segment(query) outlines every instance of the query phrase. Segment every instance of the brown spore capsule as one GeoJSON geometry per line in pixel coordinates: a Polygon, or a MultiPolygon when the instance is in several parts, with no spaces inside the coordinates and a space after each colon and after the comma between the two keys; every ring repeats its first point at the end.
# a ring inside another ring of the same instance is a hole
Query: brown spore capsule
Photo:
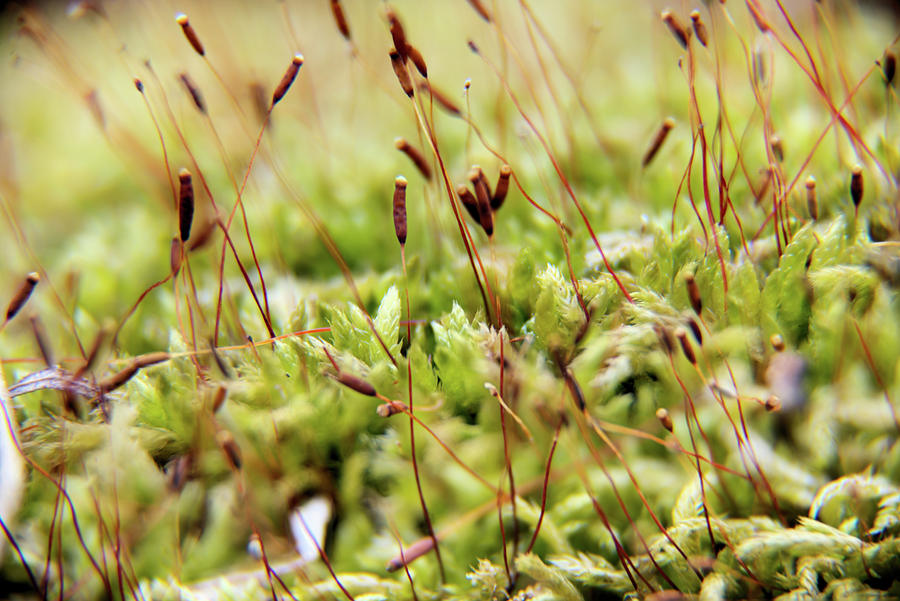
{"type": "Polygon", "coordinates": [[[120,387],[133,377],[139,369],[138,365],[131,361],[126,367],[115,373],[101,380],[98,384],[98,386],[102,393],[108,393],[120,387]]]}
{"type": "Polygon", "coordinates": [[[393,200],[393,218],[396,236],[401,246],[405,245],[407,237],[406,189],[407,187],[407,180],[402,176],[396,176],[395,181],[393,200]]]}
{"type": "Polygon", "coordinates": [[[478,177],[481,184],[484,188],[486,190],[489,201],[489,205],[493,197],[493,193],[489,182],[483,170],[478,166],[474,166],[478,168],[477,169],[478,177]]]}
{"type": "Polygon", "coordinates": [[[657,323],[653,327],[654,331],[656,334],[664,351],[670,356],[674,353],[675,347],[674,339],[673,339],[671,331],[665,326],[657,323]]]}
{"type": "Polygon", "coordinates": [[[223,376],[230,379],[232,376],[231,371],[221,355],[216,348],[214,344],[210,343],[210,352],[218,369],[223,376]]]}
{"type": "Polygon", "coordinates": [[[180,191],[179,192],[179,229],[180,237],[182,242],[187,242],[190,237],[191,230],[194,211],[194,193],[191,173],[183,167],[179,172],[180,191]]]}
{"type": "Polygon", "coordinates": [[[274,107],[285,95],[296,78],[300,68],[304,61],[303,55],[298,53],[292,59],[291,63],[280,81],[273,94],[270,108],[274,107]]]}
{"type": "Polygon", "coordinates": [[[142,81],[138,78],[134,78],[133,82],[137,91],[143,94],[144,90],[144,86],[142,81]]]}
{"type": "Polygon", "coordinates": [[[29,317],[30,322],[35,340],[42,358],[47,367],[53,367],[55,363],[51,348],[47,339],[45,331],[42,323],[38,316],[35,314],[29,317]]]}
{"type": "Polygon", "coordinates": [[[772,412],[777,411],[781,409],[782,404],[779,398],[774,395],[770,395],[765,399],[764,406],[767,411],[772,412]]]}
{"type": "Polygon", "coordinates": [[[570,368],[566,368],[564,375],[566,384],[579,411],[584,411],[586,408],[586,401],[582,390],[570,368]]]}
{"type": "Polygon", "coordinates": [[[376,409],[376,413],[381,417],[386,418],[403,412],[407,409],[406,405],[399,401],[390,401],[379,405],[376,409]]]}
{"type": "Polygon", "coordinates": [[[205,49],[191,24],[186,14],[182,13],[176,13],[176,21],[181,27],[186,38],[197,53],[201,56],[205,56],[205,49]]]}
{"type": "Polygon", "coordinates": [[[404,137],[397,137],[394,141],[395,147],[409,158],[426,179],[430,180],[432,176],[431,168],[421,151],[412,145],[404,137]]]}
{"type": "Polygon", "coordinates": [[[427,81],[422,81],[420,85],[420,90],[428,91],[432,97],[444,110],[453,115],[457,116],[461,115],[461,110],[445,93],[439,90],[427,81]]]}
{"type": "Polygon", "coordinates": [[[779,163],[783,162],[784,156],[783,142],[780,136],[774,135],[770,138],[770,147],[774,156],[779,163]]]}
{"type": "Polygon", "coordinates": [[[490,23],[492,20],[490,13],[488,12],[486,8],[480,0],[467,0],[472,7],[484,21],[490,23]]]}
{"type": "Polygon", "coordinates": [[[388,20],[390,33],[397,53],[403,64],[407,59],[407,50],[408,44],[403,27],[399,19],[392,9],[388,7],[386,14],[388,20]]]}
{"type": "Polygon", "coordinates": [[[187,74],[183,72],[184,73],[179,74],[179,78],[191,97],[194,104],[200,113],[205,114],[207,113],[205,102],[198,88],[187,74]]]}
{"type": "Polygon", "coordinates": [[[656,412],[656,416],[662,426],[669,432],[673,432],[674,426],[672,418],[667,409],[663,408],[659,408],[656,412]]]}
{"type": "Polygon", "coordinates": [[[764,34],[771,31],[771,27],[767,21],[762,11],[762,8],[758,4],[757,0],[746,0],[747,7],[758,29],[764,34]]]}
{"type": "Polygon", "coordinates": [[[183,244],[179,237],[173,237],[170,247],[170,273],[173,277],[179,273],[182,264],[183,254],[183,244]]]}
{"type": "Polygon", "coordinates": [[[367,381],[357,376],[342,372],[336,376],[337,381],[347,387],[363,395],[372,397],[376,396],[375,388],[367,381]]]}
{"type": "Polygon", "coordinates": [[[863,168],[859,165],[855,165],[851,173],[850,190],[851,199],[855,208],[858,208],[861,203],[863,196],[863,168]]]}
{"type": "Polygon", "coordinates": [[[159,363],[169,360],[171,357],[170,353],[163,351],[157,351],[136,356],[133,360],[133,364],[137,366],[138,369],[159,363]]]}
{"type": "Polygon", "coordinates": [[[660,14],[661,18],[682,48],[687,49],[689,40],[689,34],[687,29],[682,25],[671,11],[670,9],[665,9],[660,14]]]}
{"type": "Polygon", "coordinates": [[[480,220],[477,200],[467,186],[461,184],[457,188],[457,193],[461,202],[469,214],[476,223],[480,223],[480,220]]]}
{"type": "Polygon", "coordinates": [[[32,272],[27,274],[25,279],[16,291],[7,307],[5,319],[6,322],[10,321],[21,309],[29,299],[35,287],[40,280],[40,275],[36,272],[32,272]]]}
{"type": "Polygon", "coordinates": [[[697,363],[696,356],[690,341],[687,336],[687,331],[683,328],[679,328],[675,331],[675,335],[678,340],[684,355],[691,364],[696,365],[697,363]]]}
{"type": "Polygon", "coordinates": [[[702,300],[698,285],[693,274],[689,273],[685,275],[685,283],[689,300],[692,308],[697,315],[701,315],[702,309],[702,300]]]}
{"type": "Polygon", "coordinates": [[[189,477],[193,463],[192,456],[188,454],[179,457],[172,462],[168,472],[168,486],[171,491],[176,492],[180,492],[184,487],[189,477]]]}
{"type": "Polygon", "coordinates": [[[331,0],[331,10],[338,29],[342,36],[349,41],[351,40],[351,35],[349,25],[342,7],[340,0],[331,0]]]}
{"type": "Polygon", "coordinates": [[[690,329],[693,336],[699,345],[702,346],[703,342],[703,338],[701,329],[697,321],[693,318],[689,318],[687,321],[689,329],[690,329]]]}
{"type": "Polygon", "coordinates": [[[407,44],[407,55],[418,71],[424,78],[428,77],[427,65],[422,55],[417,48],[410,44],[407,44]]]}
{"type": "Polygon", "coordinates": [[[505,164],[500,167],[497,184],[491,199],[491,208],[495,211],[499,210],[503,204],[508,193],[510,178],[513,171],[509,165],[505,164]]]}
{"type": "Polygon", "coordinates": [[[475,196],[477,203],[479,217],[479,221],[486,234],[490,237],[493,235],[493,215],[490,204],[490,196],[481,179],[482,174],[480,167],[476,166],[469,172],[468,178],[475,192],[475,196]]]}
{"type": "Polygon", "coordinates": [[[818,220],[818,207],[816,189],[816,180],[811,174],[805,181],[807,206],[810,218],[814,220],[818,220]]]}
{"type": "Polygon", "coordinates": [[[666,117],[655,135],[642,160],[642,167],[646,167],[654,158],[662,146],[669,133],[675,127],[675,120],[671,117],[666,117]]]}
{"type": "Polygon", "coordinates": [[[216,390],[214,394],[211,407],[214,414],[218,412],[221,407],[224,403],[227,397],[227,389],[223,386],[219,386],[216,390]]]}
{"type": "Polygon", "coordinates": [[[231,468],[239,471],[242,465],[242,460],[240,448],[230,433],[224,430],[217,432],[216,438],[217,442],[222,450],[231,468]]]}
{"type": "Polygon", "coordinates": [[[392,47],[389,53],[391,64],[400,85],[406,95],[411,98],[414,94],[414,90],[412,82],[408,72],[406,68],[405,63],[399,51],[392,47]]]}
{"type": "Polygon", "coordinates": [[[786,347],[785,342],[783,338],[780,334],[773,334],[770,338],[770,343],[774,350],[778,352],[784,351],[786,347]]]}
{"type": "Polygon", "coordinates": [[[708,33],[704,23],[703,24],[699,10],[694,9],[690,14],[693,30],[697,38],[702,46],[706,47],[708,43],[708,33]]]}
{"type": "Polygon", "coordinates": [[[882,71],[886,86],[891,86],[896,72],[896,56],[890,51],[886,51],[881,62],[882,71]]]}
{"type": "Polygon", "coordinates": [[[416,559],[424,555],[434,549],[435,539],[431,537],[425,537],[417,541],[403,549],[403,553],[391,559],[386,566],[386,571],[393,572],[410,563],[416,559]]]}

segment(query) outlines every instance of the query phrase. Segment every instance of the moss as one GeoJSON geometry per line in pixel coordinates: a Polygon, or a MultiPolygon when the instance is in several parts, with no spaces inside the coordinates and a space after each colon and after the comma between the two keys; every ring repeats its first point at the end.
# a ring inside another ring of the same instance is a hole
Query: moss
{"type": "Polygon", "coordinates": [[[795,37],[773,3],[705,4],[699,14],[713,36],[710,46],[680,47],[657,14],[633,8],[598,13],[596,5],[487,2],[496,19],[488,25],[473,10],[399,1],[393,9],[429,66],[429,82],[463,107],[463,118],[445,113],[420,87],[411,103],[388,70],[386,7],[344,2],[353,42],[342,39],[326,6],[182,6],[208,49],[205,60],[194,54],[170,16],[142,4],[29,7],[3,16],[4,46],[13,58],[1,67],[0,120],[3,279],[10,296],[25,272],[43,276],[25,310],[0,329],[4,400],[26,461],[23,497],[1,516],[20,552],[5,544],[0,579],[28,599],[70,594],[85,598],[336,598],[348,593],[357,599],[553,599],[658,598],[674,588],[693,599],[895,597],[900,518],[898,243],[894,93],[871,63],[888,64],[891,20],[853,5],[816,4],[815,15],[788,7],[795,37]],[[504,162],[515,176],[490,238],[448,193],[479,163],[493,188],[504,162]],[[192,170],[197,214],[188,250],[174,275],[169,255],[178,220],[168,171],[192,170]],[[321,559],[299,560],[290,514],[315,496],[332,509],[319,537],[335,577],[321,559]],[[252,101],[252,85],[262,86],[264,102],[298,49],[306,58],[297,80],[265,121],[252,101]],[[398,172],[407,178],[408,241],[402,256],[391,226],[391,182],[398,172]],[[424,151],[435,175],[426,180],[390,142],[399,134],[424,151]],[[38,315],[61,372],[41,365],[27,313],[38,315]],[[110,391],[111,377],[157,350],[170,353],[110,391]],[[667,114],[676,124],[651,163],[640,166],[652,136],[667,114]],[[215,214],[225,223],[235,208],[227,243],[215,228],[207,244],[190,248],[215,214]],[[429,520],[440,546],[389,574],[387,563],[430,544],[429,520]],[[849,195],[850,170],[857,161],[863,166],[865,195],[857,211],[849,195]],[[178,80],[184,71],[197,83],[210,109],[200,115],[178,80]],[[816,177],[819,219],[809,219],[803,180],[816,177]],[[77,375],[97,334],[104,333],[97,360],[77,375]],[[848,92],[854,95],[839,124],[833,116],[848,92]],[[769,26],[760,28],[747,9],[758,7],[769,26]],[[775,134],[782,139],[783,157],[769,146],[775,134]],[[431,150],[431,133],[448,178],[431,150]],[[702,307],[686,284],[693,277],[702,307]]]}

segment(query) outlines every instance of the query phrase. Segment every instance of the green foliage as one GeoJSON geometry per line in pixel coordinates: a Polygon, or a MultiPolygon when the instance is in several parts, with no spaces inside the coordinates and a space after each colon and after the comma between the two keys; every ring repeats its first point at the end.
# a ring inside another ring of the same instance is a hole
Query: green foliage
{"type": "Polygon", "coordinates": [[[490,24],[469,9],[399,1],[392,8],[429,64],[432,83],[465,109],[447,116],[418,74],[411,104],[386,69],[385,7],[347,2],[352,45],[335,30],[327,10],[187,6],[208,50],[206,62],[192,55],[178,28],[143,5],[89,9],[28,8],[4,43],[13,59],[1,68],[0,197],[7,226],[0,273],[10,292],[33,269],[42,276],[26,310],[40,317],[58,366],[43,366],[25,312],[0,328],[4,407],[11,421],[2,442],[25,460],[23,483],[0,488],[0,515],[21,552],[0,544],[0,581],[25,599],[334,599],[348,594],[359,601],[502,601],[666,598],[672,588],[691,599],[898,599],[900,564],[900,262],[898,244],[894,94],[870,68],[893,36],[887,20],[835,3],[817,5],[814,22],[788,5],[796,36],[768,3],[706,3],[700,18],[716,33],[705,49],[695,32],[687,48],[632,8],[610,11],[596,30],[596,8],[583,3],[487,2],[490,24]],[[513,180],[490,237],[462,210],[459,224],[450,194],[478,162],[493,189],[502,163],[512,166],[513,180]],[[178,186],[170,172],[192,170],[196,205],[193,234],[175,274],[170,258],[178,186]],[[331,508],[320,557],[300,558],[290,516],[312,498],[331,508]],[[391,223],[391,180],[406,176],[408,237],[401,254],[391,223]],[[288,50],[308,56],[294,86],[275,108],[267,103],[288,50]],[[388,145],[399,134],[423,151],[434,174],[427,180],[388,145]],[[655,126],[668,113],[676,123],[653,162],[641,164],[655,126]],[[177,86],[182,72],[197,80],[210,106],[202,115],[177,86]],[[848,196],[851,156],[862,162],[866,192],[858,208],[848,196]],[[814,172],[820,216],[810,218],[801,181],[814,172]],[[122,370],[163,349],[169,352],[112,387],[122,370]],[[429,546],[431,527],[440,545],[393,572],[401,555],[429,546]],[[247,91],[261,86],[266,117],[257,121],[247,91]],[[202,228],[217,221],[229,228],[194,248],[202,228]],[[853,92],[852,107],[840,106],[835,80],[853,92]],[[105,331],[96,361],[85,364],[91,341],[105,331]],[[821,74],[807,72],[804,45],[821,74]],[[783,158],[771,146],[776,132],[785,145],[783,158]],[[130,91],[134,76],[142,77],[143,95],[130,91]],[[479,51],[456,52],[468,38],[479,51]]]}

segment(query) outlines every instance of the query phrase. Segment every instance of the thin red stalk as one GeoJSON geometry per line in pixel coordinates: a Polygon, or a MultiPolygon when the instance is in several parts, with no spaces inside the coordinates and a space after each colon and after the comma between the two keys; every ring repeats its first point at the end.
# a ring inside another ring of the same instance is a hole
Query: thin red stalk
{"type": "MultiPolygon", "coordinates": [[[[536,41],[532,25],[532,21],[523,7],[522,14],[529,41],[536,60],[545,83],[545,87],[549,93],[558,117],[562,123],[563,128],[567,145],[567,149],[569,156],[576,156],[575,142],[569,115],[563,107],[558,95],[556,87],[550,77],[543,57],[540,52],[536,41]]],[[[536,107],[538,98],[536,94],[532,94],[536,107]]],[[[549,129],[545,119],[544,128],[549,129]]],[[[520,6],[524,5],[522,0],[520,0],[520,6]]]]}
{"type": "Polygon", "coordinates": [[[471,268],[476,279],[488,319],[491,320],[491,306],[487,297],[493,298],[483,265],[473,242],[467,225],[462,215],[447,171],[441,154],[439,150],[436,132],[433,127],[429,127],[423,116],[419,112],[418,104],[413,103],[414,109],[420,125],[426,132],[429,145],[437,160],[447,196],[463,242],[471,268]],[[476,260],[481,269],[481,275],[476,267],[476,260]],[[486,295],[485,285],[488,289],[486,295]]]}
{"type": "MultiPolygon", "coordinates": [[[[592,457],[605,476],[624,516],[647,554],[648,558],[663,578],[673,589],[677,587],[664,571],[660,567],[655,558],[646,539],[637,527],[614,480],[606,467],[602,457],[590,439],[584,423],[591,419],[590,415],[585,410],[581,415],[585,420],[576,418],[582,438],[585,442],[592,457]]],[[[666,535],[666,530],[660,526],[660,531],[666,535]]],[[[636,485],[636,489],[640,494],[640,489],[636,485]]],[[[623,466],[627,465],[622,460],[623,466]]]]}
{"type": "MultiPolygon", "coordinates": [[[[65,597],[65,575],[63,565],[63,561],[62,552],[63,548],[62,541],[62,529],[61,526],[56,529],[57,542],[56,543],[56,561],[58,576],[58,584],[59,588],[58,597],[59,601],[64,601],[65,597]]],[[[108,572],[104,575],[107,582],[109,578],[108,572]]]]}
{"type": "MultiPolygon", "coordinates": [[[[669,354],[669,361],[674,375],[684,394],[685,408],[685,421],[687,426],[692,447],[695,455],[699,456],[699,453],[691,424],[691,415],[699,428],[702,432],[692,398],[685,384],[677,372],[673,357],[669,354]]],[[[695,461],[701,490],[701,498],[704,511],[704,516],[711,545],[711,549],[715,550],[715,538],[712,530],[705,490],[705,482],[702,469],[699,458],[695,461]]],[[[713,459],[711,451],[710,452],[710,459],[713,459]]]]}
{"type": "MultiPolygon", "coordinates": [[[[830,121],[816,140],[791,182],[787,187],[785,193],[787,195],[791,193],[795,186],[806,170],[820,144],[834,125],[837,120],[836,114],[832,114],[830,121]]],[[[838,111],[841,112],[846,108],[852,99],[876,69],[876,66],[872,65],[866,72],[860,80],[850,92],[838,111]]]]}
{"type": "MultiPolygon", "coordinates": [[[[192,349],[197,350],[197,338],[195,322],[194,317],[194,311],[189,298],[187,298],[188,320],[190,328],[190,344],[192,349]]],[[[202,372],[201,371],[199,364],[196,364],[197,366],[198,373],[202,372]]],[[[197,306],[199,307],[199,303],[197,306]]]]}
{"type": "MultiPolygon", "coordinates": [[[[499,489],[493,485],[483,477],[476,472],[458,457],[447,444],[442,441],[432,429],[419,418],[411,413],[407,407],[403,406],[399,409],[409,416],[435,440],[452,459],[479,482],[489,489],[494,494],[497,496],[499,489]]],[[[383,401],[390,402],[390,400],[380,396],[383,401]]]]}
{"type": "Polygon", "coordinates": [[[501,546],[505,572],[508,580],[507,591],[511,591],[514,586],[515,580],[513,572],[510,566],[508,546],[502,511],[502,502],[504,495],[502,487],[502,475],[501,477],[501,484],[498,488],[498,492],[495,500],[500,534],[501,538],[501,546]]]}
{"type": "MultiPolygon", "coordinates": [[[[525,190],[514,169],[512,173],[512,180],[520,192],[532,206],[552,220],[557,227],[564,252],[566,257],[570,280],[579,303],[586,318],[589,319],[589,314],[581,293],[571,260],[567,236],[571,231],[558,217],[535,201],[525,190]]],[[[504,163],[509,163],[501,154],[488,143],[480,129],[469,118],[465,117],[470,129],[475,132],[479,140],[488,151],[504,163]]]]}
{"type": "MultiPolygon", "coordinates": [[[[115,538],[113,542],[116,562],[116,573],[120,596],[121,600],[125,598],[123,577],[122,550],[121,520],[118,499],[118,491],[116,483],[116,470],[112,469],[112,476],[113,498],[115,526],[114,527],[115,538]]],[[[105,526],[105,522],[102,518],[102,513],[99,507],[99,502],[96,497],[94,491],[91,490],[97,512],[99,524],[105,526]]]]}
{"type": "MultiPolygon", "coordinates": [[[[267,288],[251,235],[246,212],[243,201],[242,196],[245,181],[239,189],[235,178],[228,161],[223,144],[215,127],[209,113],[204,113],[207,121],[215,140],[224,166],[237,195],[236,205],[240,206],[242,220],[248,244],[256,270],[260,280],[260,285],[263,298],[265,312],[268,320],[271,324],[271,317],[267,294],[267,288]]],[[[230,217],[228,225],[230,226],[230,217]]]]}
{"type": "Polygon", "coordinates": [[[606,430],[654,442],[668,449],[674,449],[679,453],[692,460],[700,459],[699,460],[706,463],[717,470],[750,481],[747,474],[719,463],[715,462],[701,454],[692,452],[686,449],[680,445],[677,440],[667,441],[641,430],[627,427],[597,419],[593,419],[599,426],[606,430]]]}
{"type": "MultiPolygon", "coordinates": [[[[41,583],[42,595],[46,597],[49,585],[49,579],[52,556],[54,536],[57,528],[57,520],[60,513],[60,503],[62,495],[62,486],[60,485],[63,475],[61,471],[55,497],[53,512],[48,531],[46,555],[41,583]]],[[[59,578],[62,583],[63,575],[60,573],[59,578]]]]}
{"type": "Polygon", "coordinates": [[[399,553],[404,570],[405,573],[410,586],[413,601],[419,601],[418,598],[413,580],[409,569],[409,565],[406,559],[403,543],[398,533],[394,532],[394,537],[397,542],[399,549],[399,553]]]}
{"type": "MultiPolygon", "coordinates": [[[[499,391],[501,428],[504,448],[504,458],[509,480],[513,523],[513,550],[514,556],[518,548],[519,538],[519,530],[516,505],[517,497],[515,480],[512,466],[506,422],[506,412],[503,400],[505,393],[505,355],[504,332],[501,326],[502,321],[499,297],[496,297],[496,310],[498,326],[500,352],[499,373],[499,391]]],[[[492,240],[491,247],[492,260],[496,270],[497,262],[492,240]]],[[[499,287],[499,269],[498,274],[498,289],[499,287]]]]}
{"type": "Polygon", "coordinates": [[[193,300],[201,321],[205,324],[207,321],[202,305],[200,304],[196,286],[193,274],[193,270],[188,256],[186,254],[184,261],[184,267],[185,275],[181,276],[186,279],[185,284],[190,286],[191,294],[188,298],[189,307],[191,297],[193,300]]]}
{"type": "MultiPolygon", "coordinates": [[[[7,409],[6,403],[0,403],[5,415],[10,437],[19,453],[29,466],[53,484],[66,500],[69,507],[75,531],[80,544],[93,568],[100,577],[107,595],[112,596],[111,585],[107,577],[91,553],[83,537],[72,500],[66,491],[51,475],[26,454],[22,448],[13,426],[13,418],[7,409]]],[[[0,379],[0,386],[5,391],[5,383],[0,379]]]]}
{"type": "MultiPolygon", "coordinates": [[[[705,128],[696,93],[695,82],[695,70],[694,55],[689,45],[688,56],[689,61],[688,70],[688,79],[690,95],[690,105],[696,119],[697,135],[699,139],[701,148],[701,165],[704,200],[707,211],[707,216],[712,233],[715,248],[718,259],[723,280],[724,293],[723,297],[724,309],[727,312],[727,299],[728,283],[724,256],[719,241],[719,237],[712,209],[712,201],[709,186],[707,141],[705,134],[705,128]]],[[[724,208],[720,215],[720,220],[724,220],[724,208]]]]}
{"type": "Polygon", "coordinates": [[[783,5],[782,0],[776,0],[776,5],[787,23],[792,33],[800,43],[808,59],[814,76],[814,80],[821,85],[822,81],[814,60],[807,45],[798,31],[783,5]]]}
{"type": "MultiPolygon", "coordinates": [[[[699,377],[704,383],[717,403],[724,413],[736,438],[739,457],[749,482],[753,485],[756,496],[762,503],[763,499],[757,487],[746,461],[745,452],[749,455],[750,459],[772,496],[773,507],[779,515],[778,504],[773,492],[756,459],[755,453],[750,446],[750,440],[745,425],[743,429],[743,437],[727,407],[721,394],[700,368],[699,364],[695,363],[694,367],[699,377]]],[[[736,382],[731,371],[730,364],[728,368],[735,390],[735,395],[743,424],[743,414],[736,382]]],[[[723,491],[733,504],[733,498],[723,484],[723,491]]],[[[700,348],[705,363],[710,366],[702,347],[700,348]]]]}
{"type": "Polygon", "coordinates": [[[354,597],[347,590],[339,580],[332,566],[330,561],[322,548],[309,529],[301,513],[298,514],[302,525],[307,534],[316,547],[320,557],[325,565],[335,583],[346,597],[350,601],[354,601],[354,597]]]}
{"type": "Polygon", "coordinates": [[[691,153],[686,168],[678,185],[673,203],[671,229],[673,237],[675,233],[675,218],[678,200],[682,189],[686,182],[688,196],[692,209],[702,229],[704,238],[704,243],[708,248],[708,235],[706,226],[697,208],[693,193],[692,183],[691,179],[694,159],[696,151],[697,140],[699,134],[695,133],[692,140],[691,153]]]}
{"type": "Polygon", "coordinates": [[[746,442],[751,461],[760,477],[772,502],[773,508],[784,523],[784,517],[773,488],[768,478],[760,466],[747,427],[741,399],[738,389],[737,382],[729,361],[723,357],[723,361],[727,369],[736,393],[736,397],[735,401],[737,405],[743,435],[746,442]]]}
{"type": "MultiPolygon", "coordinates": [[[[260,561],[262,562],[273,601],[280,601],[275,588],[276,580],[293,601],[298,601],[296,597],[290,590],[270,564],[263,540],[251,512],[251,491],[245,486],[244,477],[241,467],[237,465],[229,457],[229,462],[236,478],[236,487],[243,500],[242,507],[250,528],[258,543],[260,554],[260,561]]],[[[309,536],[318,548],[318,544],[307,529],[309,536]]]]}
{"type": "MultiPolygon", "coordinates": [[[[830,18],[826,17],[823,20],[831,35],[832,43],[834,54],[834,62],[841,86],[845,95],[849,93],[849,86],[843,58],[844,54],[841,48],[837,46],[838,39],[831,30],[829,23],[830,18]]],[[[860,122],[859,116],[855,106],[851,103],[849,108],[853,118],[856,123],[860,122]]],[[[829,91],[823,87],[827,95],[829,91]]],[[[805,50],[808,50],[801,40],[805,50]]]]}
{"type": "Polygon", "coordinates": [[[539,534],[545,513],[549,481],[553,458],[557,445],[562,423],[560,422],[556,427],[552,444],[549,452],[543,480],[541,503],[541,507],[538,519],[532,536],[525,552],[527,554],[531,552],[539,534]]]}
{"type": "Polygon", "coordinates": [[[67,324],[77,345],[82,358],[86,357],[86,353],[78,332],[73,315],[67,308],[48,273],[32,248],[16,216],[5,195],[0,194],[5,217],[19,242],[19,246],[25,248],[29,263],[36,266],[36,270],[40,275],[41,279],[49,289],[67,324]]]}
{"type": "Polygon", "coordinates": [[[635,579],[635,574],[650,590],[654,590],[653,586],[641,572],[635,567],[633,562],[614,531],[606,513],[598,502],[582,465],[576,462],[575,466],[578,474],[592,503],[593,508],[601,520],[612,540],[618,557],[635,591],[638,591],[638,585],[635,579]]]}
{"type": "MultiPolygon", "coordinates": [[[[216,215],[216,223],[223,232],[224,237],[222,257],[220,263],[220,283],[223,279],[224,261],[224,248],[225,242],[229,245],[239,269],[259,311],[270,336],[275,336],[270,323],[257,297],[256,291],[240,259],[229,233],[219,217],[219,210],[214,197],[203,173],[181,130],[178,125],[164,90],[155,72],[148,62],[146,66],[156,82],[162,95],[168,116],[180,140],[209,199],[216,215]]],[[[218,326],[213,337],[217,339],[218,331],[218,326]]],[[[219,316],[217,311],[217,327],[219,322],[219,316]]]]}
{"type": "Polygon", "coordinates": [[[36,593],[40,595],[41,594],[41,589],[28,563],[25,558],[23,553],[15,538],[1,517],[0,518],[0,527],[3,531],[6,538],[15,551],[19,558],[20,562],[26,573],[36,593]]]}
{"type": "Polygon", "coordinates": [[[835,106],[831,99],[821,84],[784,41],[775,31],[770,29],[773,37],[803,72],[812,82],[816,92],[823,100],[832,114],[846,131],[852,142],[862,148],[882,173],[886,180],[890,180],[890,175],[878,159],[874,153],[864,141],[859,133],[853,126],[841,113],[835,106]]]}
{"type": "MultiPolygon", "coordinates": [[[[143,84],[141,83],[137,88],[141,95],[145,106],[151,119],[158,136],[167,175],[167,180],[172,194],[173,204],[173,209],[177,210],[178,200],[178,193],[174,185],[174,179],[171,170],[166,146],[162,132],[154,112],[144,92],[143,84]]],[[[141,82],[136,79],[135,82],[141,82]]]]}
{"type": "MultiPolygon", "coordinates": [[[[424,496],[417,462],[415,442],[413,388],[412,359],[408,355],[407,360],[408,392],[409,425],[411,457],[419,498],[423,513],[423,517],[429,535],[432,540],[436,557],[440,571],[442,582],[446,582],[446,577],[440,549],[424,496]]],[[[405,254],[405,244],[401,244],[401,258],[403,267],[407,322],[407,336],[408,344],[412,345],[410,318],[411,319],[407,268],[405,254]]]]}
{"type": "MultiPolygon", "coordinates": [[[[269,121],[274,105],[270,105],[263,123],[261,127],[249,159],[247,168],[244,173],[240,186],[236,191],[237,197],[225,223],[221,223],[221,219],[217,217],[217,221],[224,234],[219,263],[219,282],[215,325],[213,337],[214,344],[218,344],[218,337],[223,296],[224,276],[224,261],[227,243],[231,245],[237,259],[236,251],[230,239],[228,232],[238,206],[243,210],[242,196],[264,133],[269,121]]],[[[268,316],[268,312],[263,310],[258,301],[254,291],[253,296],[262,314],[271,338],[275,336],[268,316]]],[[[259,269],[259,264],[254,254],[254,260],[259,269]]],[[[250,236],[248,228],[247,232],[248,240],[250,236]]],[[[205,182],[201,176],[201,181],[205,182]]]]}
{"type": "MultiPolygon", "coordinates": [[[[612,441],[599,425],[592,419],[588,419],[592,428],[604,443],[613,453],[620,462],[628,475],[642,503],[646,508],[651,519],[663,535],[673,546],[684,559],[690,563],[686,554],[671,536],[656,515],[649,502],[646,498],[633,472],[624,457],[612,441]]],[[[648,547],[648,555],[653,563],[658,567],[648,547]]]]}
{"type": "Polygon", "coordinates": [[[291,191],[295,200],[311,221],[326,248],[335,260],[345,279],[371,331],[389,359],[395,366],[399,367],[395,358],[388,348],[380,334],[377,330],[371,317],[365,307],[348,265],[341,255],[337,247],[321,220],[313,213],[311,208],[305,205],[292,189],[291,191]]]}
{"type": "Polygon", "coordinates": [[[524,110],[508,83],[493,63],[477,50],[473,49],[496,74],[508,96],[512,101],[520,115],[538,139],[552,164],[560,180],[580,215],[588,230],[589,234],[603,261],[604,265],[629,303],[634,303],[633,299],[624,286],[609,262],[589,221],[569,182],[545,139],[524,110]]]}
{"type": "Polygon", "coordinates": [[[593,115],[589,109],[588,104],[573,72],[562,59],[561,54],[553,43],[543,25],[535,16],[525,0],[520,0],[520,5],[525,13],[536,29],[568,82],[572,88],[580,107],[584,113],[598,146],[606,152],[611,150],[609,144],[600,136],[599,129],[593,115]]]}
{"type": "Polygon", "coordinates": [[[885,383],[878,370],[872,356],[868,345],[863,336],[857,320],[853,318],[852,322],[857,334],[868,364],[878,384],[881,389],[889,409],[896,428],[900,432],[900,423],[894,406],[885,383]]]}
{"type": "MultiPolygon", "coordinates": [[[[510,500],[512,508],[513,530],[513,557],[515,557],[518,545],[519,532],[518,528],[516,506],[516,490],[509,447],[509,442],[506,424],[506,412],[501,402],[499,407],[504,456],[505,469],[508,475],[508,480],[510,488],[510,500]]],[[[501,329],[500,334],[500,396],[502,400],[503,392],[504,368],[503,332],[501,329]]],[[[500,512],[500,520],[501,534],[503,531],[502,512],[498,496],[498,512],[500,512]]],[[[504,560],[506,561],[507,548],[505,535],[503,541],[504,560]]],[[[509,573],[509,569],[507,564],[507,569],[511,584],[515,581],[515,574],[509,573]]],[[[498,321],[499,319],[499,305],[498,307],[498,321]]]]}
{"type": "Polygon", "coordinates": [[[173,274],[171,272],[162,279],[159,280],[143,291],[123,317],[114,331],[111,340],[111,344],[115,347],[118,335],[127,321],[133,314],[148,294],[157,288],[165,284],[171,279],[173,274]]]}
{"type": "Polygon", "coordinates": [[[388,358],[396,368],[400,366],[384,342],[363,302],[348,265],[342,256],[329,232],[322,221],[314,211],[290,185],[279,167],[276,158],[272,157],[271,166],[282,185],[312,224],[320,240],[337,264],[355,300],[358,307],[363,314],[367,324],[388,358]]]}

